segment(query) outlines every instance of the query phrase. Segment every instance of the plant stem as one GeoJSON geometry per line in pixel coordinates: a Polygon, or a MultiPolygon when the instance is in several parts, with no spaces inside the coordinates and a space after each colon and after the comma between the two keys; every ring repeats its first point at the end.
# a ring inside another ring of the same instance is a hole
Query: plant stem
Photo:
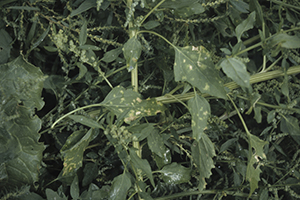
{"type": "MultiPolygon", "coordinates": [[[[282,76],[284,76],[285,73],[281,70],[275,70],[269,72],[259,73],[255,74],[250,77],[250,84],[261,82],[272,79],[282,76]]],[[[158,97],[154,98],[157,99],[155,100],[164,104],[170,103],[174,103],[179,102],[175,99],[178,99],[182,101],[186,101],[194,97],[194,92],[188,92],[190,93],[182,94],[184,95],[180,94],[174,95],[171,97],[167,94],[163,96],[158,97]]],[[[286,71],[287,75],[291,75],[295,74],[300,73],[300,65],[292,67],[291,67],[286,71]]],[[[223,85],[231,90],[239,88],[240,86],[234,82],[230,82],[225,84],[223,85]]],[[[207,97],[210,95],[206,94],[202,94],[203,97],[207,97]]]]}
{"type": "MultiPolygon", "coordinates": [[[[132,71],[131,72],[131,84],[135,92],[138,92],[138,66],[136,62],[135,65],[132,71]]],[[[136,37],[137,34],[135,29],[133,25],[133,21],[131,20],[129,23],[128,27],[129,29],[129,37],[132,38],[132,37],[136,37]]],[[[133,141],[133,147],[138,150],[136,150],[137,155],[141,158],[141,154],[140,145],[138,141],[133,141]]],[[[132,0],[127,0],[127,5],[130,10],[132,6],[132,0]]],[[[132,18],[133,20],[134,16],[132,16],[132,18]]]]}

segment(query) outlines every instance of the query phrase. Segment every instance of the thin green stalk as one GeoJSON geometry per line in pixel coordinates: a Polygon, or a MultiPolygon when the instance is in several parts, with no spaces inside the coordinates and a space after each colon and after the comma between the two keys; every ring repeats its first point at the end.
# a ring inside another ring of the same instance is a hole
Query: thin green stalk
{"type": "Polygon", "coordinates": [[[160,2],[149,12],[147,14],[143,19],[140,24],[141,25],[142,25],[144,21],[149,17],[147,16],[151,16],[149,15],[154,12],[162,3],[164,3],[165,0],[163,0],[160,2]]]}

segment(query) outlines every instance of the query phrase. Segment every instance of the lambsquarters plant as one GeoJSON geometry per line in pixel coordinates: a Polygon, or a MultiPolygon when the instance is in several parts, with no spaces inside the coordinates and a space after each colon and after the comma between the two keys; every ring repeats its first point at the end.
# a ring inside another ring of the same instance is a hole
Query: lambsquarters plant
{"type": "Polygon", "coordinates": [[[1,200],[14,199],[108,199],[112,200],[135,199],[236,199],[296,199],[300,197],[299,149],[300,141],[299,115],[300,83],[298,74],[300,70],[300,49],[299,2],[295,0],[282,1],[242,0],[72,0],[5,0],[0,2],[1,15],[0,28],[0,96],[1,100],[0,115],[0,182],[1,200]]]}

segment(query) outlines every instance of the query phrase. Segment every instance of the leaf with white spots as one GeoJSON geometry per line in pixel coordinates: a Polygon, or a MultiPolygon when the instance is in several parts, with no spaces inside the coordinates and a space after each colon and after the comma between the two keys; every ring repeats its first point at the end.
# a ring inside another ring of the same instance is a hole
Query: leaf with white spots
{"type": "Polygon", "coordinates": [[[195,97],[191,98],[188,102],[188,106],[192,117],[192,123],[191,125],[193,134],[193,138],[199,141],[204,133],[205,128],[206,130],[207,121],[209,117],[211,112],[209,103],[207,101],[204,97],[201,96],[196,94],[195,97]]]}
{"type": "Polygon", "coordinates": [[[127,67],[129,72],[134,69],[135,66],[141,54],[142,46],[141,44],[136,37],[132,37],[125,43],[123,49],[123,53],[127,63],[127,67]]]}
{"type": "Polygon", "coordinates": [[[237,59],[233,57],[229,58],[227,58],[222,61],[220,65],[227,76],[229,77],[235,82],[242,87],[250,88],[251,87],[250,82],[250,76],[248,72],[247,71],[246,66],[244,63],[237,59]]]}
{"type": "Polygon", "coordinates": [[[62,176],[73,176],[80,167],[82,166],[83,154],[90,141],[94,138],[93,129],[90,129],[87,133],[83,131],[82,130],[73,132],[67,139],[60,152],[61,152],[64,161],[63,165],[62,176]]]}
{"type": "Polygon", "coordinates": [[[193,86],[199,89],[202,93],[206,93],[220,98],[227,99],[226,94],[222,81],[219,77],[219,71],[215,68],[214,64],[211,59],[208,51],[202,46],[197,47],[191,46],[184,47],[175,47],[175,61],[174,65],[175,81],[185,81],[189,83],[193,86]]]}
{"type": "Polygon", "coordinates": [[[130,122],[135,120],[140,117],[150,116],[154,116],[158,113],[162,112],[166,109],[162,103],[158,102],[154,99],[147,99],[145,100],[141,99],[141,95],[138,93],[130,89],[126,89],[120,86],[117,87],[113,88],[111,92],[109,93],[101,104],[112,112],[118,117],[116,118],[124,118],[125,123],[130,123],[130,122]]]}
{"type": "Polygon", "coordinates": [[[160,173],[162,173],[162,178],[166,184],[178,184],[185,183],[189,181],[191,177],[191,169],[183,166],[175,162],[174,162],[169,165],[167,165],[160,170],[160,173]]]}
{"type": "Polygon", "coordinates": [[[203,135],[199,141],[195,140],[192,145],[191,148],[193,161],[197,167],[199,172],[198,181],[199,179],[198,189],[201,191],[205,188],[207,183],[205,182],[205,178],[209,178],[211,175],[211,169],[215,167],[214,164],[212,157],[216,156],[214,146],[210,139],[209,138],[206,134],[203,134],[203,135]]]}

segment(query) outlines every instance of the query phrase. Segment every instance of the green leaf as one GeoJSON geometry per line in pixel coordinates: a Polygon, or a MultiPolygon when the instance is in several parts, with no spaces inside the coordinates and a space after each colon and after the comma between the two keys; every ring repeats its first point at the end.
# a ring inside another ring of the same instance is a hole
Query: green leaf
{"type": "Polygon", "coordinates": [[[81,14],[81,13],[86,11],[93,7],[96,7],[97,6],[96,1],[97,0],[85,0],[77,9],[73,10],[72,11],[70,15],[70,17],[77,16],[75,15],[81,14]]]}
{"type": "Polygon", "coordinates": [[[46,194],[47,200],[68,200],[68,198],[64,195],[62,196],[64,197],[62,197],[51,189],[48,188],[45,190],[46,194]]]}
{"type": "Polygon", "coordinates": [[[109,200],[126,200],[127,194],[128,189],[131,187],[131,183],[130,179],[127,174],[128,173],[124,173],[114,178],[108,197],[109,200]]]}
{"type": "Polygon", "coordinates": [[[40,9],[35,7],[23,6],[11,6],[6,9],[15,9],[20,10],[35,11],[40,11],[40,9]]]}
{"type": "Polygon", "coordinates": [[[164,167],[160,170],[160,173],[162,173],[162,179],[163,179],[165,183],[172,184],[178,184],[185,183],[189,181],[191,177],[191,169],[185,167],[175,162],[171,163],[171,164],[164,167]]]}
{"type": "Polygon", "coordinates": [[[215,167],[212,159],[215,155],[216,157],[214,146],[213,144],[206,134],[203,134],[203,135],[199,141],[194,141],[191,147],[192,154],[193,160],[197,167],[199,172],[199,176],[198,179],[199,181],[198,188],[201,192],[206,186],[205,178],[209,178],[211,175],[211,169],[215,167]]]}
{"type": "Polygon", "coordinates": [[[235,32],[239,43],[241,41],[241,37],[243,33],[253,28],[253,27],[255,20],[256,16],[256,12],[254,10],[248,17],[247,19],[246,19],[240,24],[236,27],[235,32]]]}
{"type": "Polygon", "coordinates": [[[193,134],[193,138],[197,140],[198,141],[200,140],[204,133],[204,131],[207,127],[206,128],[208,118],[209,118],[211,112],[209,103],[207,101],[205,98],[196,94],[195,96],[188,101],[188,104],[189,110],[192,116],[192,121],[191,125],[193,134]]]}
{"type": "Polygon", "coordinates": [[[177,9],[187,7],[196,2],[199,2],[196,0],[167,0],[161,5],[159,6],[163,8],[168,8],[177,9]]]}
{"type": "MultiPolygon", "coordinates": [[[[193,15],[195,15],[203,13],[205,10],[203,6],[199,3],[197,2],[193,2],[195,3],[190,4],[187,6],[182,8],[176,9],[175,10],[174,14],[179,17],[182,18],[187,18],[193,15]]],[[[175,6],[177,3],[176,1],[175,6]]]]}
{"type": "Polygon", "coordinates": [[[35,109],[41,109],[44,103],[41,98],[41,93],[43,86],[44,77],[40,69],[26,62],[20,57],[19,57],[11,62],[0,65],[0,122],[1,120],[0,129],[0,192],[5,190],[14,189],[23,185],[30,185],[37,181],[39,177],[39,171],[45,147],[42,143],[39,142],[40,135],[38,132],[41,127],[41,121],[35,114],[35,109]]]}
{"type": "Polygon", "coordinates": [[[82,62],[77,62],[76,65],[79,69],[79,73],[77,78],[75,79],[77,80],[81,80],[79,79],[83,78],[87,71],[87,69],[84,64],[80,63],[82,62]]]}
{"type": "Polygon", "coordinates": [[[129,72],[134,69],[141,54],[142,46],[140,42],[138,41],[137,37],[132,37],[124,44],[123,51],[124,56],[127,62],[127,67],[129,72]]]}
{"type": "Polygon", "coordinates": [[[10,57],[10,52],[12,39],[8,33],[3,29],[0,29],[0,49],[1,47],[0,56],[0,64],[6,63],[10,57]]]}
{"type": "Polygon", "coordinates": [[[148,137],[148,135],[154,131],[156,131],[155,126],[154,128],[154,124],[150,123],[145,123],[141,124],[132,126],[129,127],[128,131],[132,133],[132,136],[137,138],[139,142],[140,141],[141,141],[148,137]]]}
{"type": "Polygon", "coordinates": [[[285,33],[282,33],[278,34],[273,37],[272,38],[270,43],[272,47],[278,44],[280,46],[284,48],[291,49],[300,48],[300,38],[296,35],[294,35],[292,36],[285,33]]]}
{"type": "Polygon", "coordinates": [[[255,106],[254,108],[254,112],[255,114],[254,119],[255,119],[257,123],[261,123],[262,121],[261,107],[262,108],[261,106],[255,106]]]}
{"type": "Polygon", "coordinates": [[[87,186],[92,183],[92,182],[98,175],[98,165],[94,163],[90,162],[88,163],[86,163],[83,171],[84,175],[82,182],[82,185],[83,187],[87,186]]]}
{"type": "Polygon", "coordinates": [[[202,93],[205,93],[225,99],[226,99],[226,92],[224,88],[221,80],[219,77],[218,71],[215,67],[211,59],[208,51],[202,46],[198,47],[190,46],[184,47],[175,47],[175,61],[174,65],[175,81],[185,81],[189,83],[193,86],[198,88],[202,93]]]}
{"type": "Polygon", "coordinates": [[[229,77],[235,82],[242,87],[250,88],[251,87],[250,82],[250,76],[248,72],[244,63],[233,57],[229,58],[227,58],[223,60],[220,64],[220,65],[227,76],[229,77]]]}
{"type": "Polygon", "coordinates": [[[109,63],[117,59],[118,57],[122,52],[122,48],[120,47],[121,48],[117,48],[109,51],[104,54],[104,56],[101,60],[105,62],[109,63]]]}
{"type": "Polygon", "coordinates": [[[80,49],[87,50],[99,51],[102,49],[100,47],[93,45],[91,45],[85,44],[77,47],[80,49]]]}
{"type": "Polygon", "coordinates": [[[119,117],[123,117],[125,122],[128,123],[140,117],[148,116],[152,116],[164,111],[165,109],[164,105],[162,103],[158,102],[154,99],[150,99],[142,100],[140,94],[130,89],[126,90],[126,89],[120,86],[116,86],[118,87],[113,88],[111,92],[109,93],[101,104],[111,111],[112,112],[119,118],[119,117]]]}
{"type": "Polygon", "coordinates": [[[62,155],[64,162],[63,164],[64,168],[63,168],[61,176],[66,176],[64,177],[73,176],[78,169],[82,166],[83,154],[86,148],[93,137],[93,129],[90,129],[87,133],[83,130],[84,131],[76,131],[71,134],[67,139],[67,140],[63,146],[60,151],[62,155]]]}
{"type": "Polygon", "coordinates": [[[231,139],[230,139],[225,142],[221,145],[219,153],[220,152],[221,153],[228,149],[229,149],[229,147],[233,145],[238,139],[237,138],[233,138],[231,139]]]}
{"type": "Polygon", "coordinates": [[[255,190],[256,189],[258,188],[258,183],[260,180],[260,172],[261,174],[260,166],[262,165],[259,160],[262,159],[266,159],[266,156],[263,151],[264,146],[269,143],[266,141],[264,141],[260,139],[256,136],[249,133],[248,135],[249,141],[249,155],[247,167],[246,178],[250,183],[250,189],[249,198],[255,190]],[[254,148],[254,152],[252,155],[252,151],[254,148]]]}
{"type": "Polygon", "coordinates": [[[139,157],[137,155],[134,149],[129,149],[130,153],[130,159],[133,164],[133,166],[137,169],[139,169],[143,171],[150,180],[151,183],[154,188],[155,188],[155,185],[151,169],[150,165],[146,159],[142,159],[139,157]]]}
{"type": "Polygon", "coordinates": [[[47,29],[43,32],[37,40],[37,41],[33,43],[30,49],[30,51],[34,49],[40,45],[44,40],[45,38],[48,34],[50,29],[50,24],[47,29]]]}
{"type": "Polygon", "coordinates": [[[79,176],[75,175],[74,179],[70,187],[70,193],[72,198],[74,199],[78,199],[79,197],[79,186],[78,177],[79,176]]]}
{"type": "Polygon", "coordinates": [[[149,147],[150,151],[151,149],[152,153],[154,153],[163,158],[166,151],[166,146],[165,148],[164,142],[162,137],[157,129],[155,129],[148,135],[147,139],[147,143],[149,147]]]}
{"type": "Polygon", "coordinates": [[[281,120],[280,126],[280,130],[284,133],[289,133],[292,138],[300,145],[300,130],[298,122],[298,119],[292,116],[288,115],[281,120]]]}
{"type": "Polygon", "coordinates": [[[87,22],[85,19],[84,21],[80,31],[79,38],[79,45],[81,46],[85,44],[87,40],[87,22]]]}
{"type": "Polygon", "coordinates": [[[69,115],[71,116],[67,116],[71,119],[77,122],[92,128],[100,128],[104,129],[103,126],[102,126],[97,122],[84,116],[80,115],[69,115]]]}
{"type": "Polygon", "coordinates": [[[231,3],[234,7],[235,8],[239,11],[243,13],[248,13],[249,7],[250,6],[246,3],[242,1],[232,0],[230,0],[230,5],[231,3]]]}
{"type": "Polygon", "coordinates": [[[157,21],[152,20],[150,21],[149,21],[143,25],[145,29],[149,30],[154,28],[160,25],[161,24],[157,21]]]}

